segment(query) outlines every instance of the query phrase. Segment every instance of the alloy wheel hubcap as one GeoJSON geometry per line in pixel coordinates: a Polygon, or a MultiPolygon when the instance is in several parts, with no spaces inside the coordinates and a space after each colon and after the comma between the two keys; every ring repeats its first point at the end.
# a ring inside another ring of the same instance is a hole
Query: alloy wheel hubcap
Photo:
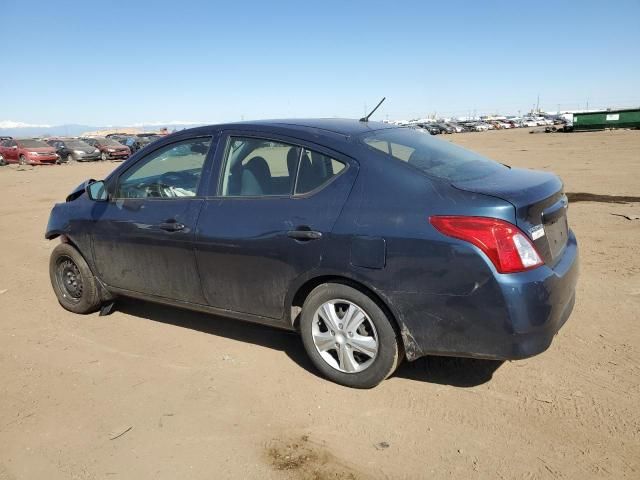
{"type": "Polygon", "coordinates": [[[312,325],[312,336],[315,347],[325,362],[332,367],[344,373],[355,373],[363,371],[371,365],[377,356],[379,344],[377,332],[373,323],[363,309],[352,302],[337,299],[323,303],[315,313],[312,325]]]}

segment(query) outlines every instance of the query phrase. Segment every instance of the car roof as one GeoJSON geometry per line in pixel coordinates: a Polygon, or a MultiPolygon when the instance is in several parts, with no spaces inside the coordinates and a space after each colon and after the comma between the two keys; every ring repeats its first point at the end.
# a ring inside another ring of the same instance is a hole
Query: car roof
{"type": "Polygon", "coordinates": [[[270,120],[263,120],[251,123],[262,125],[270,125],[285,126],[300,129],[319,129],[347,136],[351,136],[375,130],[387,128],[396,128],[396,126],[380,122],[366,122],[353,119],[333,118],[317,118],[313,119],[292,119],[270,120]]]}
{"type": "MultiPolygon", "coordinates": [[[[313,118],[309,119],[277,119],[237,122],[210,126],[212,127],[232,129],[232,128],[249,129],[253,127],[260,129],[273,129],[303,132],[308,133],[317,133],[320,131],[325,134],[334,134],[339,136],[348,137],[354,136],[362,133],[389,128],[397,128],[397,126],[379,122],[363,122],[353,119],[329,118],[313,118]]],[[[197,126],[194,130],[198,130],[197,126]]]]}

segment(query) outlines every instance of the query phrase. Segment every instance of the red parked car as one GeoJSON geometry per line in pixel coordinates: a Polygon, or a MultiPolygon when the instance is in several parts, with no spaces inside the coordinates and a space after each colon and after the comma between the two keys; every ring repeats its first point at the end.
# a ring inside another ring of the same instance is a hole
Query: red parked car
{"type": "Polygon", "coordinates": [[[37,164],[51,164],[58,163],[60,158],[56,153],[55,149],[42,141],[34,139],[8,139],[0,142],[0,154],[6,163],[15,163],[36,165],[37,164]]]}
{"type": "Polygon", "coordinates": [[[100,150],[102,160],[126,160],[131,154],[131,150],[126,146],[110,138],[100,137],[90,137],[88,138],[81,138],[82,141],[100,150]]]}

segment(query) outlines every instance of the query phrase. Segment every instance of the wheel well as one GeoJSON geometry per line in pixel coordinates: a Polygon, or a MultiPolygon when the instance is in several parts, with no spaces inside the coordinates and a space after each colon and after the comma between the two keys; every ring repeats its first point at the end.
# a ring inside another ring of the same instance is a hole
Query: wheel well
{"type": "Polygon", "coordinates": [[[356,289],[370,297],[385,313],[390,320],[394,328],[398,333],[400,330],[398,323],[391,310],[378,294],[364,285],[358,282],[348,278],[337,276],[321,276],[309,280],[298,289],[293,298],[291,305],[291,323],[297,331],[300,318],[300,313],[304,302],[313,289],[325,283],[337,283],[346,285],[356,289]]]}

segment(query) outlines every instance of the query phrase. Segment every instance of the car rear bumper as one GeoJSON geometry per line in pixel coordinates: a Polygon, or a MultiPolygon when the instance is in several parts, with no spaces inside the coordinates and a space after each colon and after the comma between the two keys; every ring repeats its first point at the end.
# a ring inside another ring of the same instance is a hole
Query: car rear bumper
{"type": "Polygon", "coordinates": [[[129,153],[111,152],[107,152],[107,158],[113,160],[123,160],[128,158],[129,157],[129,153]]]}
{"type": "Polygon", "coordinates": [[[427,355],[441,355],[506,360],[527,358],[545,351],[550,345],[554,337],[570,316],[574,306],[579,267],[577,242],[574,234],[570,232],[568,242],[560,259],[552,268],[546,265],[529,271],[515,274],[493,274],[492,278],[467,295],[442,295],[396,294],[392,300],[396,307],[400,304],[401,332],[407,357],[411,360],[427,355]]]}
{"type": "Polygon", "coordinates": [[[93,161],[100,160],[101,157],[99,153],[86,154],[82,154],[74,153],[73,156],[76,161],[93,161]]]}

